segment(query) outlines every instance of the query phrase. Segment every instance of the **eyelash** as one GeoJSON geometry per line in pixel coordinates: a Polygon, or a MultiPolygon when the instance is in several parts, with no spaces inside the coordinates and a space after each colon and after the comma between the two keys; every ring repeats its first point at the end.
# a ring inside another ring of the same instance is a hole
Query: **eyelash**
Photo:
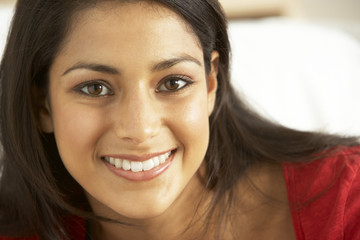
{"type": "MultiPolygon", "coordinates": [[[[172,75],[164,78],[157,87],[156,90],[157,93],[177,93],[182,90],[183,90],[188,87],[195,82],[190,78],[184,75],[172,75]],[[165,87],[166,82],[167,83],[171,81],[175,81],[177,85],[176,89],[171,90],[165,87]]],[[[91,80],[93,81],[88,81],[80,84],[76,87],[75,88],[76,91],[82,94],[92,97],[105,97],[109,95],[113,95],[114,94],[110,87],[109,87],[107,83],[101,80],[91,80]],[[89,88],[94,86],[101,87],[100,91],[102,91],[98,94],[93,94],[89,92],[89,88]],[[101,92],[106,91],[105,94],[101,92]]]]}

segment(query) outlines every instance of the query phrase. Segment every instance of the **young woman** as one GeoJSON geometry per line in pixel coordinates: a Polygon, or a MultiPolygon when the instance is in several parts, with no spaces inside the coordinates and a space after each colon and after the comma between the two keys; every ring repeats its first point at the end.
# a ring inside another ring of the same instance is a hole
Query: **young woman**
{"type": "Polygon", "coordinates": [[[1,66],[1,131],[3,154],[1,163],[0,210],[0,239],[149,239],[350,239],[360,238],[356,222],[360,217],[360,180],[357,174],[360,158],[360,149],[356,138],[345,138],[317,133],[294,131],[265,120],[247,108],[235,94],[229,82],[229,46],[225,18],[217,0],[94,1],[86,0],[19,0],[1,66]]]}

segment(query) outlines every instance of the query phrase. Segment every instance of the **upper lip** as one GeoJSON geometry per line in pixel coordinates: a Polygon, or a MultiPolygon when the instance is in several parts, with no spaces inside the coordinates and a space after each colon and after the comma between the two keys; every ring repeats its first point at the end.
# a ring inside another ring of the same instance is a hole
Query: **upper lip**
{"type": "Polygon", "coordinates": [[[127,160],[134,161],[145,161],[149,159],[153,158],[157,156],[162,155],[168,152],[175,150],[176,149],[170,149],[166,151],[152,153],[144,154],[140,156],[131,154],[111,154],[103,156],[104,157],[110,157],[114,158],[127,160]]]}

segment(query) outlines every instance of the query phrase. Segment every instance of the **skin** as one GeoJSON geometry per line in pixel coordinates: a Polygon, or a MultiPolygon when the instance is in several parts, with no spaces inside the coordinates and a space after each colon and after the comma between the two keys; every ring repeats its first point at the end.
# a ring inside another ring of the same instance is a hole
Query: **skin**
{"type": "MultiPolygon", "coordinates": [[[[61,158],[68,171],[85,190],[93,210],[100,215],[123,221],[149,226],[150,222],[165,223],[171,216],[173,220],[167,229],[174,229],[173,236],[189,223],[195,210],[194,202],[201,197],[203,191],[198,172],[202,164],[209,140],[209,117],[213,109],[216,93],[217,82],[216,78],[218,56],[217,52],[212,52],[212,70],[208,76],[205,72],[202,49],[196,37],[178,16],[166,8],[141,2],[142,3],[117,5],[101,4],[78,14],[67,37],[50,70],[50,83],[46,109],[41,114],[41,124],[44,131],[54,133],[61,158]],[[148,181],[129,181],[110,172],[100,157],[109,154],[130,154],[140,156],[144,154],[168,151],[176,148],[176,155],[170,167],[158,177],[148,181]],[[106,72],[82,67],[78,69],[79,63],[103,65],[114,70],[106,72]],[[175,76],[178,82],[185,87],[174,90],[167,89],[165,83],[175,76]],[[181,60],[172,66],[159,67],[160,63],[174,58],[181,60]],[[88,94],[94,85],[103,87],[100,96],[88,94]]],[[[101,239],[116,239],[115,234],[121,227],[103,223],[97,234],[102,235],[101,239]]],[[[141,239],[135,234],[120,239],[141,239]]],[[[147,237],[154,233],[153,228],[148,227],[147,237]]]]}
{"type": "MultiPolygon", "coordinates": [[[[212,53],[210,74],[205,73],[202,49],[196,36],[182,19],[170,10],[155,4],[141,2],[123,4],[99,3],[96,7],[81,11],[73,19],[73,23],[63,45],[50,69],[49,93],[40,115],[42,131],[54,133],[60,155],[67,170],[83,188],[94,212],[99,215],[135,225],[131,226],[105,222],[91,225],[91,234],[94,239],[110,240],[131,239],[180,239],[213,239],[215,227],[199,238],[207,207],[211,198],[211,192],[205,189],[201,181],[201,174],[204,170],[203,161],[209,139],[209,117],[212,113],[216,96],[218,52],[212,53]],[[140,156],[144,154],[168,151],[176,148],[175,158],[169,168],[156,178],[145,181],[131,181],[113,174],[105,165],[101,157],[108,154],[130,154],[140,156]],[[93,87],[103,86],[98,95],[90,94],[93,87]],[[169,90],[170,79],[181,85],[169,90]],[[180,60],[173,64],[162,64],[171,59],[180,60]],[[90,70],[89,65],[101,66],[90,70]]],[[[236,191],[241,202],[235,205],[224,238],[229,239],[295,239],[288,207],[285,183],[279,166],[264,166],[249,171],[248,176],[265,195],[284,203],[275,207],[249,189],[249,183],[240,181],[236,191]]],[[[216,213],[212,222],[216,224],[216,213]]]]}

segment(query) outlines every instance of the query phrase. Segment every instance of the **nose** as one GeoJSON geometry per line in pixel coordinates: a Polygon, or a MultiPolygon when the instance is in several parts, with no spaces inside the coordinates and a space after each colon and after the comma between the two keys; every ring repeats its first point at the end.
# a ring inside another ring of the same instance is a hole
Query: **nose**
{"type": "Polygon", "coordinates": [[[137,90],[138,91],[133,91],[122,99],[119,104],[120,105],[116,114],[117,122],[115,131],[117,136],[121,139],[125,141],[130,142],[134,144],[139,144],[145,142],[150,139],[158,135],[162,124],[161,118],[162,120],[161,114],[158,110],[158,106],[159,104],[154,97],[151,97],[149,93],[145,91],[137,90]]]}

